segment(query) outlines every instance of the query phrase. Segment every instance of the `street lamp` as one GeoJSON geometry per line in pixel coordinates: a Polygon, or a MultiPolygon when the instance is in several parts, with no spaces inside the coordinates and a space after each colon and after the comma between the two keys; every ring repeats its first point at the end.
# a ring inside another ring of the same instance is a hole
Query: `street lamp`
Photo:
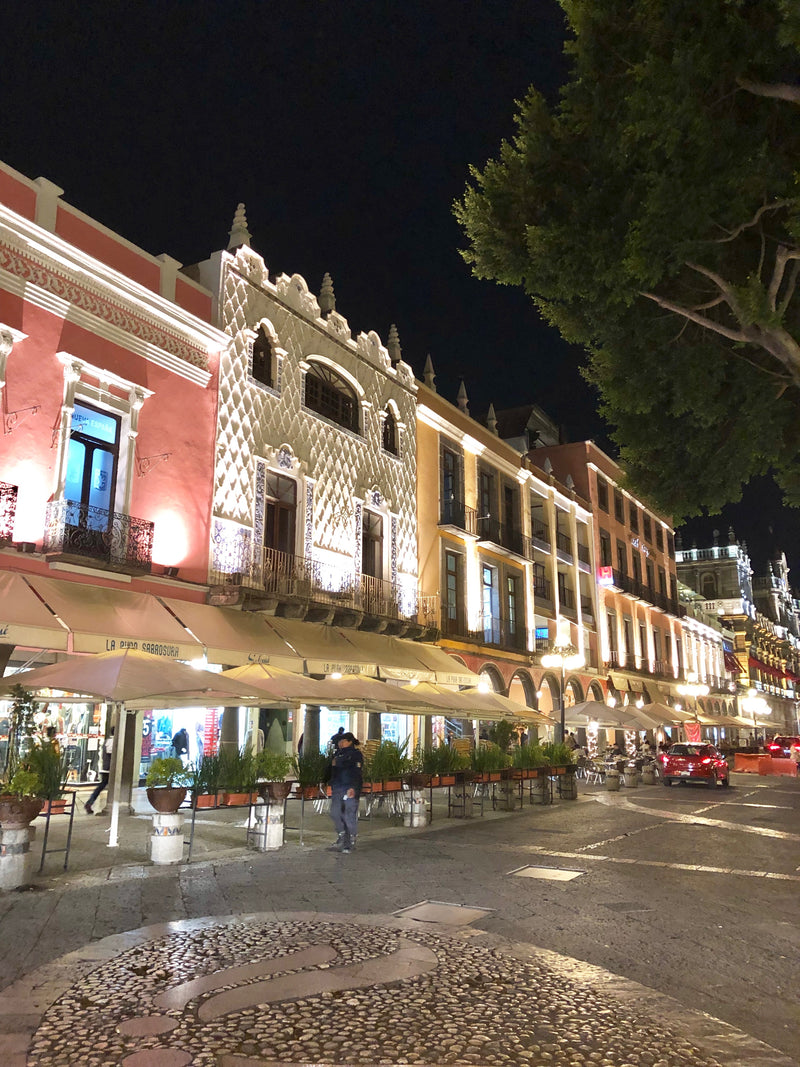
{"type": "Polygon", "coordinates": [[[708,685],[698,681],[698,675],[692,672],[687,675],[687,682],[676,687],[678,692],[682,695],[691,697],[695,699],[700,696],[705,696],[709,694],[710,690],[708,685]]]}
{"type": "Polygon", "coordinates": [[[560,692],[560,737],[556,739],[562,743],[565,738],[565,686],[567,670],[574,670],[583,666],[585,662],[583,654],[570,643],[561,643],[557,640],[550,651],[541,657],[541,665],[546,668],[559,668],[561,677],[560,692]]]}
{"type": "Polygon", "coordinates": [[[754,728],[754,737],[757,741],[757,714],[764,716],[772,713],[767,701],[763,697],[759,696],[757,690],[751,688],[741,702],[744,710],[752,715],[754,728]]]}

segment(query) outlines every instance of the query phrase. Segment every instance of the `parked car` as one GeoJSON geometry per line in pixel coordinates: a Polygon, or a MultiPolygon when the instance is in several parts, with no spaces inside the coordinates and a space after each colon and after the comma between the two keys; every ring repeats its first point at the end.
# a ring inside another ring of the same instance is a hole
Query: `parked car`
{"type": "Polygon", "coordinates": [[[729,785],[729,767],[721,753],[710,743],[674,743],[667,752],[661,757],[663,766],[662,778],[665,786],[671,786],[673,782],[702,781],[710,788],[715,788],[720,781],[725,788],[729,785]]]}
{"type": "Polygon", "coordinates": [[[796,736],[791,736],[777,735],[767,744],[767,750],[772,757],[779,758],[789,758],[790,752],[790,748],[794,745],[800,746],[800,737],[796,736]]]}

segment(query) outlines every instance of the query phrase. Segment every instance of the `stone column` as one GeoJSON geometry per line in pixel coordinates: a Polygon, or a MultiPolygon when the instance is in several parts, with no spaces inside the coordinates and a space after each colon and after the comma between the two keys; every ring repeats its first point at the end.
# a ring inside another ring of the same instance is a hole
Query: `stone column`
{"type": "Polygon", "coordinates": [[[303,750],[304,754],[320,751],[320,707],[313,705],[306,705],[304,721],[303,738],[303,750]]]}
{"type": "Polygon", "coordinates": [[[368,723],[367,740],[380,740],[382,735],[381,721],[381,717],[380,713],[370,712],[368,716],[368,723]]]}
{"type": "Polygon", "coordinates": [[[220,751],[225,748],[233,748],[238,750],[239,744],[238,724],[239,710],[238,706],[234,707],[225,707],[221,718],[219,743],[220,751]]]}

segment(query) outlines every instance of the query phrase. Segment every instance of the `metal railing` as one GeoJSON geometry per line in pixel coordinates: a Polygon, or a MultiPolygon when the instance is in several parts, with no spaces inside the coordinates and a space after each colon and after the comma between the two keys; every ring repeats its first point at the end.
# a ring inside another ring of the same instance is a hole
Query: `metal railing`
{"type": "Polygon", "coordinates": [[[73,501],[55,501],[47,504],[43,549],[47,554],[56,552],[99,561],[124,569],[149,572],[151,567],[154,532],[154,523],[125,514],[73,501]]]}
{"type": "Polygon", "coordinates": [[[556,548],[562,552],[571,556],[573,553],[571,536],[562,532],[558,531],[556,533],[556,548]]]}
{"type": "Polygon", "coordinates": [[[475,535],[477,531],[477,514],[476,510],[466,505],[463,500],[454,499],[440,502],[440,512],[439,525],[446,525],[453,526],[471,535],[475,535]]]}
{"type": "Polygon", "coordinates": [[[532,545],[530,539],[522,534],[519,529],[500,522],[490,517],[479,517],[477,521],[478,540],[491,543],[514,553],[526,559],[533,559],[532,545]]]}
{"type": "Polygon", "coordinates": [[[328,604],[340,609],[349,609],[396,620],[414,621],[433,628],[438,624],[439,595],[421,595],[415,590],[364,574],[358,575],[351,569],[262,546],[252,549],[250,541],[244,539],[233,548],[225,545],[224,568],[211,566],[210,581],[213,586],[240,586],[281,599],[328,604]]]}
{"type": "Polygon", "coordinates": [[[591,597],[585,596],[581,596],[580,600],[581,604],[581,611],[584,616],[594,617],[594,609],[591,597]]]}
{"type": "Polygon", "coordinates": [[[549,527],[544,521],[537,518],[532,518],[531,522],[532,530],[532,538],[546,544],[549,548],[551,541],[549,527]]]}
{"type": "Polygon", "coordinates": [[[9,483],[0,482],[0,543],[7,543],[12,540],[16,511],[18,492],[18,487],[9,483]]]}
{"type": "Polygon", "coordinates": [[[548,602],[552,602],[552,584],[550,580],[545,577],[535,575],[533,581],[534,597],[548,602]]]}
{"type": "Polygon", "coordinates": [[[578,542],[577,547],[577,555],[579,560],[584,563],[589,564],[590,562],[590,550],[588,546],[578,542]]]}
{"type": "Polygon", "coordinates": [[[478,619],[478,629],[471,629],[467,624],[465,617],[460,613],[453,618],[449,617],[446,608],[442,612],[441,628],[442,634],[452,637],[457,637],[477,643],[521,651],[527,648],[527,634],[524,627],[510,627],[507,621],[495,616],[483,616],[478,619]]]}

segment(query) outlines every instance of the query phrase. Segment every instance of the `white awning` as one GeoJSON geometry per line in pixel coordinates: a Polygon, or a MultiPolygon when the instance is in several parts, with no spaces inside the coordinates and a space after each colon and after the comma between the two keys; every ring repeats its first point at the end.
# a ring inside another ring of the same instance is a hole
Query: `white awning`
{"type": "Polygon", "coordinates": [[[69,634],[66,626],[62,625],[27,583],[21,574],[5,571],[0,571],[0,643],[40,649],[67,651],[69,634]]]}
{"type": "Polygon", "coordinates": [[[131,649],[173,659],[190,660],[203,657],[203,648],[167,610],[152,595],[130,591],[28,575],[27,582],[70,631],[70,650],[74,652],[88,652],[92,653],[131,649]]]}
{"type": "Polygon", "coordinates": [[[264,616],[255,612],[248,612],[159,597],[161,603],[205,646],[208,662],[236,666],[242,666],[253,663],[266,663],[288,670],[303,671],[303,661],[265,620],[264,616]]]}

